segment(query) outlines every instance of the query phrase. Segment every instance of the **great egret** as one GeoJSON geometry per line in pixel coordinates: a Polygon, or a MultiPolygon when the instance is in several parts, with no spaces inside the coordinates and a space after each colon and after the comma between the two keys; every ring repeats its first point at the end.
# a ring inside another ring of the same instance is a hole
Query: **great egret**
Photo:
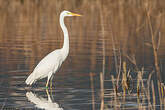
{"type": "Polygon", "coordinates": [[[27,85],[31,85],[37,81],[38,80],[43,78],[48,77],[47,80],[46,87],[48,87],[49,82],[50,78],[53,79],[53,74],[55,74],[60,67],[63,62],[67,57],[69,53],[69,38],[68,31],[64,23],[64,18],[67,16],[82,16],[78,14],[77,14],[67,11],[62,11],[60,15],[60,25],[64,34],[64,40],[63,47],[60,49],[58,49],[50,53],[42,59],[39,63],[35,68],[33,71],[26,80],[27,81],[25,81],[27,85]]]}

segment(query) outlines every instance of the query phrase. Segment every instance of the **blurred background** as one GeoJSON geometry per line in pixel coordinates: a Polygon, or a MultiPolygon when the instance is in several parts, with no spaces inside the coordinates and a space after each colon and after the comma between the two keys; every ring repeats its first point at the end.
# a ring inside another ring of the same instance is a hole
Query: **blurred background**
{"type": "Polygon", "coordinates": [[[142,67],[146,67],[150,70],[154,64],[153,51],[152,45],[150,28],[147,20],[146,9],[149,9],[150,13],[152,26],[155,33],[155,40],[161,37],[158,53],[160,65],[164,67],[165,49],[165,36],[164,38],[165,30],[164,32],[165,26],[165,4],[164,0],[128,0],[124,1],[118,0],[115,1],[111,0],[106,1],[96,0],[70,0],[69,2],[66,0],[56,0],[52,1],[48,0],[47,1],[43,0],[0,0],[0,67],[0,71],[27,70],[31,71],[40,60],[46,55],[50,52],[58,48],[61,48],[63,43],[63,34],[60,27],[59,22],[59,16],[61,11],[66,10],[78,13],[84,15],[80,18],[78,17],[65,19],[65,23],[69,31],[70,39],[70,52],[69,56],[67,60],[63,66],[63,68],[92,71],[101,71],[102,66],[103,52],[103,46],[104,44],[105,52],[106,65],[105,63],[106,70],[113,70],[114,66],[113,65],[113,44],[117,50],[120,48],[122,55],[135,56],[138,66],[142,67]],[[112,35],[114,40],[112,42],[112,35]],[[103,40],[106,42],[103,44],[103,40]]]}
{"type": "Polygon", "coordinates": [[[65,10],[69,10],[83,15],[80,19],[79,17],[65,19],[65,23],[69,31],[70,39],[70,53],[68,58],[63,67],[63,68],[94,71],[100,71],[102,66],[103,52],[103,40],[105,40],[104,46],[105,50],[106,64],[105,63],[106,70],[111,70],[114,68],[113,63],[113,46],[114,44],[116,49],[121,49],[123,55],[127,55],[130,56],[135,55],[138,66],[143,67],[149,68],[154,65],[153,51],[151,38],[151,34],[149,26],[147,19],[146,10],[148,8],[150,12],[152,26],[155,33],[155,41],[160,37],[160,43],[158,51],[159,61],[162,67],[164,66],[165,50],[165,36],[164,38],[165,30],[164,32],[165,26],[165,4],[164,0],[128,0],[124,1],[118,0],[115,1],[111,0],[106,1],[96,0],[72,0],[69,2],[66,0],[56,0],[52,1],[48,0],[47,1],[41,0],[0,0],[0,62],[0,71],[25,70],[31,71],[40,60],[46,55],[50,52],[58,48],[61,48],[63,43],[63,34],[60,27],[59,22],[59,16],[61,11],[65,10]],[[112,35],[114,40],[112,42],[112,35]]]}

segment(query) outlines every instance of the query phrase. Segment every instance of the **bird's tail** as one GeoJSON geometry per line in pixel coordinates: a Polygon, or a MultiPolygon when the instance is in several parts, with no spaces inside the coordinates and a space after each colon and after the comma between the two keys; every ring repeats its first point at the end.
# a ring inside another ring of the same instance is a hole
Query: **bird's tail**
{"type": "Polygon", "coordinates": [[[35,77],[34,79],[35,74],[33,73],[31,73],[28,77],[25,82],[26,82],[27,85],[32,85],[35,81],[35,77]]]}

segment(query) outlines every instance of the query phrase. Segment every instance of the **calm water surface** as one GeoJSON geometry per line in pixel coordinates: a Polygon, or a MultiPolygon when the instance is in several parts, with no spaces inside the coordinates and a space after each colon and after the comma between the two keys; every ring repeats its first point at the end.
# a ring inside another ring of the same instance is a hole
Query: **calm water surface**
{"type": "MultiPolygon", "coordinates": [[[[99,110],[101,105],[100,88],[100,86],[99,75],[95,74],[93,74],[93,80],[91,81],[91,77],[88,73],[77,71],[64,71],[64,73],[57,73],[53,81],[53,88],[51,89],[45,89],[45,85],[46,79],[45,80],[41,80],[34,84],[32,88],[26,86],[24,81],[27,77],[28,72],[24,71],[14,71],[12,72],[7,73],[5,72],[1,72],[0,77],[0,82],[1,80],[0,86],[1,90],[0,91],[0,101],[1,109],[12,108],[24,109],[25,108],[31,109],[62,110],[60,109],[69,110],[99,110]]],[[[142,93],[138,98],[137,96],[137,92],[132,89],[131,94],[127,93],[125,97],[124,97],[122,92],[121,91],[118,93],[118,97],[113,97],[115,96],[112,88],[112,81],[110,80],[105,80],[105,93],[104,100],[105,108],[106,110],[113,109],[147,109],[151,109],[151,105],[149,104],[153,103],[153,101],[149,102],[145,94],[142,93]]],[[[156,103],[155,108],[160,109],[160,103],[156,103]]],[[[134,85],[135,83],[134,88],[136,88],[136,84],[137,80],[133,81],[134,85]]],[[[148,80],[143,80],[145,85],[147,81],[148,80]]],[[[161,106],[163,110],[163,106],[164,108],[163,102],[161,106]]],[[[158,96],[155,97],[158,98],[158,96]]]]}
{"type": "MultiPolygon", "coordinates": [[[[27,72],[23,72],[20,74],[19,72],[9,73],[4,73],[0,75],[1,84],[0,85],[1,88],[0,93],[0,103],[2,108],[34,108],[39,107],[47,109],[48,110],[56,105],[57,107],[62,108],[68,110],[78,110],[82,109],[83,110],[88,109],[92,109],[92,94],[95,94],[95,100],[96,108],[98,108],[100,104],[99,93],[99,87],[96,86],[99,84],[95,83],[96,87],[94,91],[91,90],[89,76],[87,73],[74,72],[64,71],[66,72],[62,75],[60,74],[56,74],[56,76],[53,82],[53,88],[51,91],[49,88],[49,94],[47,94],[45,87],[45,81],[47,80],[42,80],[36,83],[33,87],[33,88],[26,87],[25,82],[24,82],[27,77],[27,72]],[[76,74],[83,74],[77,76],[76,74]]],[[[52,110],[56,110],[55,108],[52,110]]]]}

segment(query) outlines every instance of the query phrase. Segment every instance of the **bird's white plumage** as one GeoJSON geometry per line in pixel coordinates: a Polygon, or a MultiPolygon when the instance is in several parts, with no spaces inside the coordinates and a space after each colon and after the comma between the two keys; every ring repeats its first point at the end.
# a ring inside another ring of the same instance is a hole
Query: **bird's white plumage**
{"type": "Polygon", "coordinates": [[[63,11],[62,13],[61,11],[60,18],[60,25],[64,34],[64,40],[63,47],[60,49],[58,49],[50,53],[42,59],[39,63],[35,68],[34,70],[26,80],[26,84],[30,85],[34,83],[36,81],[43,78],[48,77],[47,83],[48,85],[49,80],[52,76],[55,72],[56,73],[59,68],[64,60],[66,59],[69,53],[69,37],[67,29],[64,23],[64,17],[67,16],[80,16],[80,15],[72,13],[68,11],[63,11]]]}
{"type": "Polygon", "coordinates": [[[50,74],[56,73],[56,72],[59,68],[61,65],[63,61],[62,54],[61,50],[56,50],[50,53],[40,61],[38,65],[36,66],[34,70],[31,74],[32,75],[29,75],[33,77],[28,77],[31,79],[27,79],[26,81],[27,85],[29,83],[30,85],[34,82],[39,79],[45,78],[46,77],[50,74]],[[30,83],[28,82],[29,80],[30,82],[30,83]]]}

